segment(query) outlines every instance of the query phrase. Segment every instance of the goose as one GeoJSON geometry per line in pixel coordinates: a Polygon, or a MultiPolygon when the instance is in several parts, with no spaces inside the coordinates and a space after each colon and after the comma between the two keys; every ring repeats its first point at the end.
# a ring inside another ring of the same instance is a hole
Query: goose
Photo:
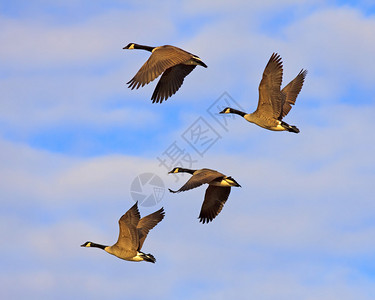
{"type": "Polygon", "coordinates": [[[168,190],[172,193],[176,193],[189,190],[200,186],[207,183],[209,185],[206,191],[204,201],[201,208],[199,218],[201,223],[208,223],[214,219],[221,211],[229,196],[232,186],[241,187],[232,177],[229,177],[217,171],[205,168],[197,170],[193,170],[179,167],[176,167],[168,173],[168,174],[185,172],[193,175],[178,191],[168,190]]]}
{"type": "Polygon", "coordinates": [[[111,254],[121,259],[129,261],[145,261],[153,263],[157,262],[152,254],[146,254],[140,251],[149,231],[153,228],[163,219],[165,214],[163,208],[145,217],[140,218],[137,202],[119,219],[119,236],[117,242],[111,246],[107,246],[88,241],[81,245],[81,247],[94,247],[102,249],[111,254]]]}
{"type": "Polygon", "coordinates": [[[219,113],[230,113],[240,115],[248,121],[266,129],[274,131],[287,131],[297,133],[299,133],[299,129],[295,126],[288,124],[282,120],[289,112],[294,104],[298,95],[302,88],[305,78],[307,74],[307,70],[302,69],[294,79],[280,91],[280,87],[282,82],[283,70],[282,60],[279,54],[273,53],[266,66],[259,87],[259,97],[258,106],[255,112],[249,114],[229,107],[227,107],[219,113]]]}
{"type": "Polygon", "coordinates": [[[141,45],[133,43],[130,43],[122,49],[142,49],[152,53],[148,60],[144,64],[132,79],[127,83],[131,89],[142,87],[155,79],[163,73],[151,97],[152,103],[161,103],[177,92],[183,83],[185,77],[190,74],[197,65],[207,68],[207,65],[197,56],[175,46],[167,45],[156,47],[141,45]]]}

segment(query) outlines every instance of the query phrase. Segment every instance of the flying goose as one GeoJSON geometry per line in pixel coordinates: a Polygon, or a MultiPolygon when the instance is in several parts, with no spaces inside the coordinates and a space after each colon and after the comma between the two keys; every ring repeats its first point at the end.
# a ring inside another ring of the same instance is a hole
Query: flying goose
{"type": "Polygon", "coordinates": [[[266,129],[276,131],[287,131],[297,133],[299,133],[299,129],[295,126],[290,125],[283,121],[282,120],[289,112],[294,104],[298,95],[302,88],[307,71],[302,69],[294,79],[280,91],[280,87],[282,82],[283,68],[281,57],[277,53],[273,53],[266,66],[259,87],[259,97],[258,106],[255,112],[248,114],[244,112],[228,107],[219,113],[232,113],[237,114],[243,117],[248,121],[266,129]]]}
{"type": "Polygon", "coordinates": [[[155,263],[156,260],[152,254],[146,254],[140,251],[149,231],[153,228],[163,219],[165,214],[163,208],[141,219],[137,204],[136,202],[119,220],[119,236],[117,242],[111,246],[106,246],[89,241],[81,245],[81,247],[95,247],[100,248],[117,257],[129,261],[145,261],[155,263]]]}
{"type": "Polygon", "coordinates": [[[193,175],[179,190],[175,191],[169,189],[169,192],[176,193],[189,190],[200,186],[203,184],[210,184],[206,190],[204,201],[199,216],[200,222],[204,223],[208,223],[214,219],[221,211],[229,196],[232,186],[241,187],[234,179],[214,170],[205,168],[198,170],[194,170],[177,167],[172,170],[168,173],[178,173],[185,172],[193,175]]]}
{"type": "Polygon", "coordinates": [[[151,98],[153,103],[159,103],[176,93],[183,83],[185,77],[192,72],[197,65],[200,65],[207,68],[207,66],[199,57],[177,47],[169,45],[154,47],[130,43],[122,49],[141,49],[153,52],[149,58],[144,64],[133,78],[127,83],[131,89],[142,87],[157,78],[161,74],[163,73],[155,89],[151,98]]]}

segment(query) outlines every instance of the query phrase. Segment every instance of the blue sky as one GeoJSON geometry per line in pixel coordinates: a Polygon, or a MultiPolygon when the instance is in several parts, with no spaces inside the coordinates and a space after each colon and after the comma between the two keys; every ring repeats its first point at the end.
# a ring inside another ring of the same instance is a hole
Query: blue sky
{"type": "Polygon", "coordinates": [[[375,178],[373,119],[375,112],[374,96],[375,6],[371,1],[302,1],[288,0],[253,3],[246,1],[162,1],[152,4],[145,1],[0,1],[0,186],[1,212],[0,298],[61,299],[123,297],[142,299],[230,299],[375,299],[375,205],[372,186],[375,178]],[[211,224],[203,225],[197,221],[205,187],[174,195],[168,194],[154,207],[139,207],[143,216],[164,206],[167,216],[150,234],[142,249],[156,257],[156,264],[126,262],[111,256],[98,249],[83,249],[78,246],[88,240],[110,245],[117,240],[119,217],[131,207],[130,184],[136,176],[145,172],[157,173],[168,188],[177,189],[188,177],[169,176],[159,160],[174,142],[194,161],[192,168],[211,167],[235,178],[243,187],[232,190],[229,200],[220,215],[211,224]],[[256,109],[259,83],[265,65],[273,52],[278,52],[284,60],[284,86],[303,68],[309,71],[302,91],[285,121],[298,127],[300,134],[266,131],[239,118],[229,119],[223,128],[209,111],[226,100],[234,102],[250,112],[256,109]],[[150,103],[156,81],[138,90],[129,90],[126,84],[149,56],[147,52],[122,50],[130,42],[151,45],[172,44],[200,56],[209,68],[197,67],[187,78],[178,93],[161,105],[150,103]],[[194,122],[206,122],[211,128],[212,145],[201,156],[186,140],[194,122]]]}

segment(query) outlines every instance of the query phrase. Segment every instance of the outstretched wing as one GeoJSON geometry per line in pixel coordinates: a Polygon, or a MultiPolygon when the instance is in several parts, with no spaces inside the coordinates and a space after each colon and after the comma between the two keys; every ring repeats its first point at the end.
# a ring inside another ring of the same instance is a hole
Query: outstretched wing
{"type": "Polygon", "coordinates": [[[267,117],[272,118],[276,118],[280,115],[281,109],[281,98],[280,87],[282,82],[283,70],[282,62],[281,58],[277,53],[273,53],[267,64],[263,73],[263,76],[259,86],[259,98],[257,110],[254,112],[267,117]]]}
{"type": "Polygon", "coordinates": [[[302,88],[304,81],[305,78],[307,74],[307,70],[302,69],[296,77],[287,85],[283,88],[281,92],[282,98],[282,109],[278,119],[280,120],[288,114],[292,107],[295,103],[296,99],[302,88]]]}
{"type": "Polygon", "coordinates": [[[162,208],[157,211],[149,215],[142,218],[139,222],[137,226],[137,228],[139,236],[139,245],[138,250],[140,250],[141,249],[149,231],[153,228],[164,218],[165,214],[164,209],[162,208]]]}
{"type": "Polygon", "coordinates": [[[169,190],[174,193],[175,193],[189,190],[200,186],[204,184],[209,183],[214,180],[221,177],[224,177],[225,175],[219,172],[213,170],[207,169],[203,169],[198,173],[193,175],[179,190],[175,191],[169,190]]]}
{"type": "Polygon", "coordinates": [[[221,211],[223,207],[229,196],[232,187],[222,187],[210,185],[207,189],[205,194],[205,198],[203,203],[199,217],[200,220],[203,224],[212,221],[221,211]]]}
{"type": "Polygon", "coordinates": [[[140,215],[138,209],[137,202],[119,219],[119,235],[117,243],[115,245],[123,249],[128,250],[137,250],[139,242],[139,238],[137,228],[140,219],[140,215]]]}
{"type": "Polygon", "coordinates": [[[189,65],[179,64],[169,68],[164,72],[159,81],[154,91],[151,99],[153,103],[162,103],[163,100],[166,99],[176,93],[183,83],[185,77],[192,72],[196,65],[189,65]]]}
{"type": "Polygon", "coordinates": [[[165,46],[156,47],[149,58],[140,69],[132,79],[127,83],[131,89],[142,87],[152,81],[169,68],[184,62],[191,58],[192,54],[174,46],[167,45],[165,46]]]}

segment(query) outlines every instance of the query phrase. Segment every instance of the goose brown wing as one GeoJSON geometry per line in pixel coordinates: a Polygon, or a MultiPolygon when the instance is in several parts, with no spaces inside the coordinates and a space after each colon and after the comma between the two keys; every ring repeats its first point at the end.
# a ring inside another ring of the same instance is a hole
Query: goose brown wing
{"type": "Polygon", "coordinates": [[[139,245],[138,249],[139,251],[142,247],[144,242],[150,230],[156,226],[163,218],[164,218],[165,214],[163,207],[157,211],[149,215],[142,218],[139,222],[137,226],[137,228],[139,236],[139,245]]]}
{"type": "Polygon", "coordinates": [[[139,238],[137,228],[140,218],[140,216],[136,202],[119,220],[119,235],[117,243],[115,245],[123,249],[132,250],[137,250],[139,243],[139,238]]]}
{"type": "Polygon", "coordinates": [[[283,88],[281,92],[282,96],[282,109],[280,114],[279,119],[280,120],[288,114],[292,107],[295,103],[296,99],[302,88],[304,81],[305,78],[307,74],[307,70],[302,69],[299,73],[288,85],[283,88]]]}
{"type": "Polygon", "coordinates": [[[207,169],[202,169],[197,173],[192,176],[179,190],[175,191],[169,190],[174,193],[185,191],[198,187],[204,184],[209,183],[212,181],[221,177],[223,178],[225,175],[219,172],[213,170],[207,169]]]}
{"type": "Polygon", "coordinates": [[[132,79],[127,83],[131,89],[142,87],[152,81],[169,68],[179,64],[185,62],[191,58],[192,54],[174,46],[167,45],[155,48],[148,60],[144,64],[132,79]]]}
{"type": "Polygon", "coordinates": [[[222,187],[210,185],[207,189],[205,194],[205,198],[203,203],[199,217],[200,220],[203,224],[212,221],[221,211],[223,207],[229,196],[232,187],[222,187]]]}
{"type": "Polygon", "coordinates": [[[183,83],[185,77],[191,73],[196,66],[197,65],[189,65],[179,64],[169,68],[164,72],[159,81],[153,93],[151,100],[154,100],[151,102],[161,103],[169,97],[176,93],[183,83]]]}
{"type": "Polygon", "coordinates": [[[263,73],[262,79],[259,86],[259,97],[258,106],[256,112],[262,116],[270,118],[278,118],[280,114],[281,110],[281,98],[280,87],[282,82],[283,70],[282,62],[281,58],[277,53],[273,53],[267,64],[263,73]]]}

